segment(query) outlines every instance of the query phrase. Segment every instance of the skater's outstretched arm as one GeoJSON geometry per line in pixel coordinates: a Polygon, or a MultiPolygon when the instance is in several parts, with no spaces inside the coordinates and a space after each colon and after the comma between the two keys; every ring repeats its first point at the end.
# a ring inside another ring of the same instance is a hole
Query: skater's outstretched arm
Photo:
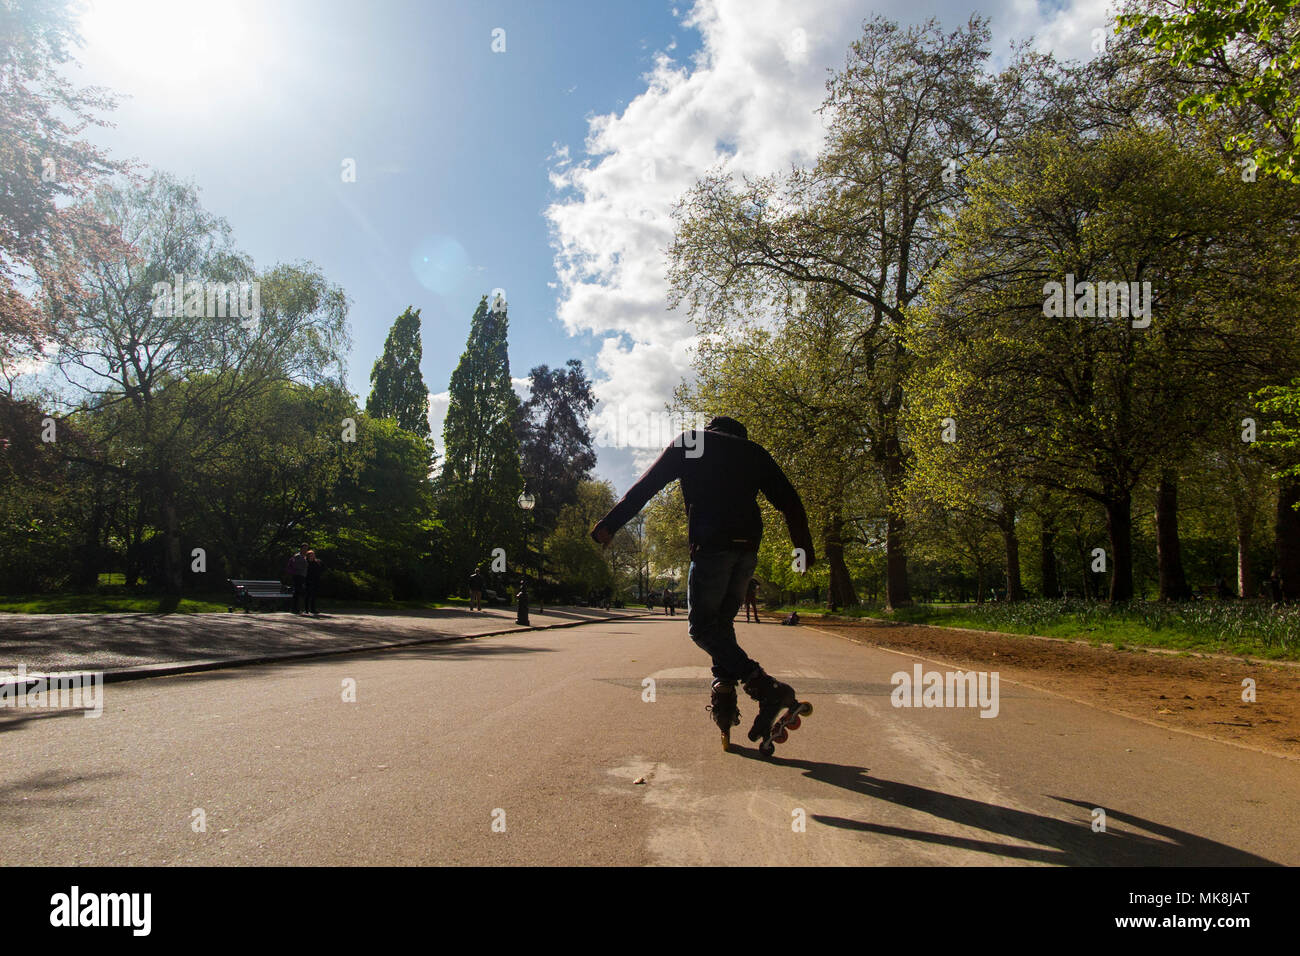
{"type": "Polygon", "coordinates": [[[608,544],[616,532],[642,509],[649,500],[672,481],[680,478],[684,449],[684,444],[678,441],[666,447],[657,460],[628,491],[607,515],[599,521],[591,533],[592,538],[603,545],[608,544]]]}
{"type": "Polygon", "coordinates": [[[763,449],[760,470],[761,479],[760,489],[771,504],[783,514],[793,546],[805,552],[806,567],[812,567],[815,561],[815,552],[805,510],[798,493],[770,454],[763,449]]]}

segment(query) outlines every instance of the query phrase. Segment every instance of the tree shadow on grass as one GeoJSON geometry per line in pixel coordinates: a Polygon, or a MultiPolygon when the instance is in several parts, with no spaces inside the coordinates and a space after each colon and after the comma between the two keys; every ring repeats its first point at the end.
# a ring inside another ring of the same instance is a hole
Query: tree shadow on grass
{"type": "MultiPolygon", "coordinates": [[[[803,770],[806,777],[876,800],[922,812],[944,820],[1024,842],[1021,846],[964,836],[931,832],[814,813],[809,816],[824,825],[985,853],[1006,859],[1074,866],[1213,866],[1278,865],[1263,857],[1190,833],[1107,807],[1108,822],[1118,821],[1156,836],[1124,831],[1093,832],[1090,825],[992,804],[931,789],[869,776],[868,768],[776,756],[766,759],[755,749],[733,746],[733,752],[745,758],[803,770]]],[[[1089,810],[1099,803],[1053,796],[1053,799],[1089,810]]]]}

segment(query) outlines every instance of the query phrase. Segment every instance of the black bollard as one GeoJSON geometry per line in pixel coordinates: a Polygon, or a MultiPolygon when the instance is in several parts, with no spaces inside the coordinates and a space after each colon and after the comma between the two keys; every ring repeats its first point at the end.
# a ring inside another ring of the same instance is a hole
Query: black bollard
{"type": "Polygon", "coordinates": [[[526,587],[526,581],[522,578],[519,583],[519,590],[516,595],[517,605],[517,624],[523,626],[530,626],[528,602],[528,597],[526,587]]]}

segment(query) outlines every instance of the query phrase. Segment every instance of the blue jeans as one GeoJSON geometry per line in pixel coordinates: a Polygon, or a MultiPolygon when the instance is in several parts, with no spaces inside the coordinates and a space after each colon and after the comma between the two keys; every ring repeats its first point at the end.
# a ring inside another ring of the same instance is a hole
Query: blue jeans
{"type": "Polygon", "coordinates": [[[698,553],[690,564],[687,592],[689,632],[691,639],[713,659],[712,673],[716,679],[738,682],[752,674],[760,666],[748,657],[737,644],[733,619],[744,601],[748,585],[757,564],[757,552],[728,550],[698,553]]]}

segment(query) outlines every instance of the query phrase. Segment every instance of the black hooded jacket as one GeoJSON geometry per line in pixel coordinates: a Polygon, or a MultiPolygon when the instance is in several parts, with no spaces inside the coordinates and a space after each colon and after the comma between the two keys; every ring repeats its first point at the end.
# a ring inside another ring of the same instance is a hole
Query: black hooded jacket
{"type": "Polygon", "coordinates": [[[613,534],[644,507],[648,500],[673,480],[679,480],[687,509],[691,554],[728,549],[757,551],[762,537],[762,520],[756,497],[759,491],[784,515],[793,545],[804,550],[810,567],[815,558],[805,510],[797,492],[768,452],[755,442],[720,431],[702,430],[680,435],[593,530],[593,538],[601,527],[613,534]]]}

